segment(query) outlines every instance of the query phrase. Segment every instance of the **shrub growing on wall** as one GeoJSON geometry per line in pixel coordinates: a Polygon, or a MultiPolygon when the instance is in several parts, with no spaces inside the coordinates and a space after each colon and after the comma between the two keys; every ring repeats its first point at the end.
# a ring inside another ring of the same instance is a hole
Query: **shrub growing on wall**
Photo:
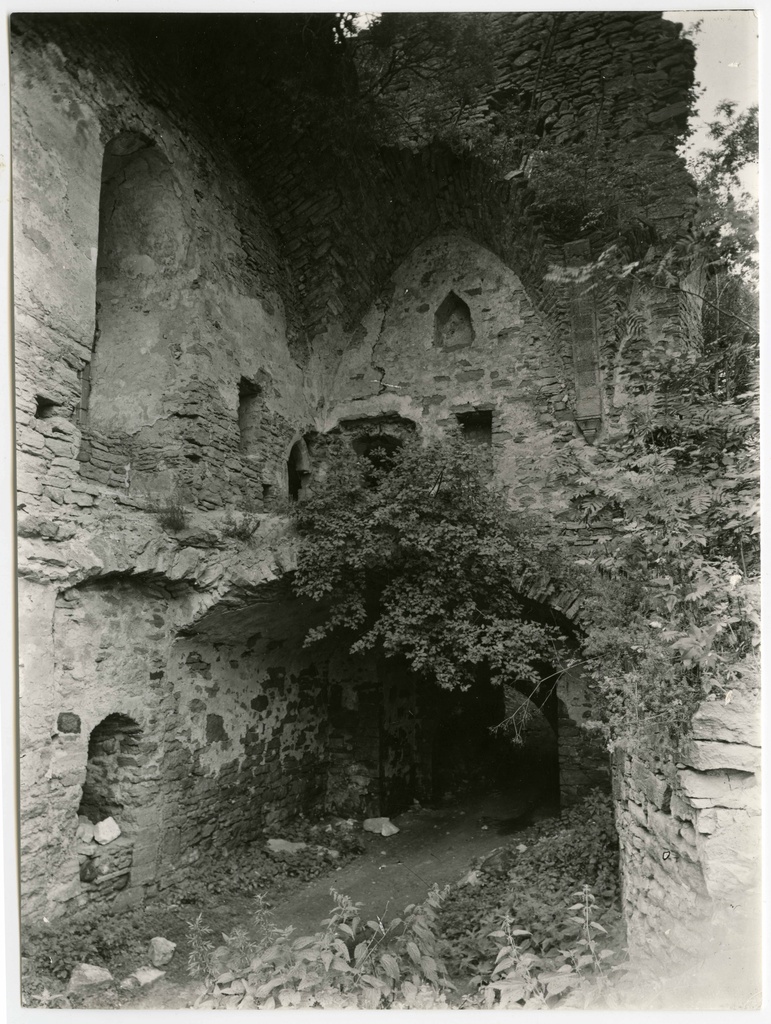
{"type": "Polygon", "coordinates": [[[343,635],[352,652],[404,657],[413,670],[447,688],[469,686],[484,669],[494,681],[525,680],[538,684],[537,661],[547,659],[560,635],[557,625],[533,621],[521,596],[547,580],[559,580],[564,566],[557,537],[548,519],[510,512],[503,497],[484,484],[489,472],[484,456],[457,435],[446,440],[425,445],[414,439],[377,464],[356,456],[342,439],[330,447],[330,471],[324,485],[294,511],[302,543],[295,585],[299,594],[327,604],[328,613],[323,624],[309,631],[308,642],[343,635]]]}

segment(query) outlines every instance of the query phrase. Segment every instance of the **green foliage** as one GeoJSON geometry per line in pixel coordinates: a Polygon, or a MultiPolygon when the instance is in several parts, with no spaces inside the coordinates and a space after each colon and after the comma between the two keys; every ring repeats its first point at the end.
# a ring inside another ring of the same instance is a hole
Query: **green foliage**
{"type": "Polygon", "coordinates": [[[483,869],[477,884],[456,888],[445,903],[441,916],[442,935],[452,945],[447,960],[453,977],[470,975],[472,987],[480,985],[490,977],[496,963],[497,947],[490,934],[508,917],[529,934],[528,950],[551,961],[580,937],[580,931],[567,909],[576,890],[588,885],[594,894],[593,913],[611,933],[618,933],[620,919],[618,867],[618,839],[614,823],[612,802],[609,796],[594,790],[579,804],[563,812],[559,818],[544,821],[518,833],[511,845],[510,866],[504,879],[483,869]],[[521,852],[516,849],[520,844],[528,847],[521,852]]]}
{"type": "Polygon", "coordinates": [[[458,436],[425,445],[412,439],[379,467],[356,456],[343,441],[332,444],[327,481],[294,511],[301,542],[295,586],[298,594],[324,603],[328,611],[324,624],[309,631],[307,643],[335,636],[345,636],[352,652],[404,657],[411,670],[447,688],[470,686],[484,669],[497,682],[514,679],[539,682],[537,663],[559,638],[558,628],[529,619],[521,595],[550,581],[558,583],[565,567],[547,519],[510,512],[503,497],[486,484],[487,469],[484,456],[458,436]]]}
{"type": "Polygon", "coordinates": [[[179,532],[186,527],[188,519],[188,513],[186,508],[176,496],[172,496],[165,499],[152,499],[148,501],[146,507],[148,511],[154,514],[163,529],[172,532],[179,532]]]}
{"type": "Polygon", "coordinates": [[[101,909],[84,911],[68,916],[65,921],[59,921],[36,928],[23,928],[22,933],[22,953],[53,977],[60,980],[66,980],[77,963],[86,962],[107,966],[118,951],[123,951],[129,948],[144,952],[137,913],[130,912],[120,915],[110,915],[101,909]]]}
{"type": "Polygon", "coordinates": [[[494,78],[495,45],[484,15],[467,13],[389,12],[381,15],[353,42],[359,87],[359,102],[367,106],[377,124],[380,140],[388,144],[406,135],[422,142],[441,141],[454,150],[474,148],[493,139],[489,125],[469,123],[464,116],[483,101],[494,78]]]}
{"type": "Polygon", "coordinates": [[[759,148],[758,106],[754,105],[739,113],[736,102],[724,100],[716,107],[715,120],[709,124],[709,136],[718,143],[714,148],[702,151],[697,159],[696,170],[697,178],[717,189],[728,190],[741,187],[740,173],[747,165],[757,161],[759,148]]]}
{"type": "Polygon", "coordinates": [[[630,160],[628,154],[604,123],[599,109],[583,113],[580,122],[572,125],[569,137],[545,135],[531,147],[528,183],[534,195],[534,203],[530,209],[539,215],[547,232],[557,240],[572,241],[598,231],[611,237],[636,213],[641,213],[655,198],[655,184],[636,161],[630,160]]]}
{"type": "Polygon", "coordinates": [[[561,949],[556,955],[544,956],[534,951],[532,935],[528,930],[514,924],[510,915],[506,917],[503,928],[490,933],[489,938],[496,940],[499,947],[489,980],[481,986],[480,993],[484,1007],[539,1009],[576,1004],[576,996],[585,995],[584,1003],[594,1001],[607,984],[606,972],[610,961],[616,957],[616,950],[600,947],[599,937],[608,933],[603,925],[595,919],[596,901],[589,887],[585,885],[572,895],[579,900],[568,908],[569,920],[579,931],[568,949],[561,949]],[[568,992],[573,997],[569,1004],[564,997],[568,992]]]}
{"type": "Polygon", "coordinates": [[[362,921],[361,905],[331,888],[334,904],[330,917],[323,921],[324,931],[293,939],[293,928],[279,929],[274,927],[262,901],[257,904],[251,936],[245,929],[223,936],[224,945],[215,949],[199,918],[192,927],[191,973],[207,979],[207,990],[198,1005],[218,1007],[234,1002],[240,1009],[311,1008],[403,1008],[420,1005],[442,1005],[444,993],[453,988],[437,951],[437,913],[447,892],[434,886],[423,903],[406,907],[401,917],[362,921]]]}
{"type": "Polygon", "coordinates": [[[655,745],[675,743],[685,730],[695,707],[710,693],[728,700],[734,688],[755,685],[759,615],[759,527],[757,395],[753,389],[728,397],[725,381],[716,383],[712,364],[695,351],[673,357],[651,358],[640,369],[640,390],[624,436],[603,451],[601,459],[590,458],[582,444],[567,444],[562,454],[565,488],[590,526],[610,511],[613,528],[593,552],[581,620],[587,632],[583,653],[598,682],[598,718],[613,737],[637,737],[655,745]]]}
{"type": "Polygon", "coordinates": [[[225,536],[232,537],[244,541],[248,541],[260,526],[260,518],[249,505],[244,505],[235,510],[228,508],[223,519],[223,532],[225,536]]]}
{"type": "MultiPolygon", "coordinates": [[[[595,262],[570,278],[602,298],[611,286],[629,304],[618,323],[619,344],[637,365],[629,369],[624,383],[630,400],[624,422],[600,452],[589,452],[578,440],[562,449],[561,481],[572,504],[589,527],[604,527],[605,537],[586,560],[587,592],[581,613],[587,635],[583,651],[597,682],[597,720],[610,735],[671,748],[686,729],[694,709],[708,695],[729,701],[734,688],[756,686],[759,603],[758,320],[755,288],[755,210],[750,197],[739,193],[741,168],[757,157],[757,111],[738,114],[733,104],[721,104],[711,133],[718,144],[692,165],[698,176],[699,202],[694,223],[667,239],[641,220],[625,224],[595,262]],[[691,319],[691,337],[674,346],[652,338],[645,314],[632,301],[641,294],[676,302],[691,319]]],[[[569,275],[556,269],[551,279],[564,283],[569,275]]]]}

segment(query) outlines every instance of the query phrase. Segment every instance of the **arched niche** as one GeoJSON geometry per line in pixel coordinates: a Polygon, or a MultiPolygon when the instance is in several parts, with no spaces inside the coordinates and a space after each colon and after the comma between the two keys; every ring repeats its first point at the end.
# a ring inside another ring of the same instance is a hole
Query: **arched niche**
{"type": "Polygon", "coordinates": [[[86,773],[78,815],[87,817],[94,825],[108,817],[113,817],[124,833],[132,834],[136,821],[135,813],[141,805],[142,729],[134,719],[122,713],[110,713],[95,726],[89,737],[86,773]]]}
{"type": "Polygon", "coordinates": [[[242,377],[239,382],[238,395],[239,399],[238,412],[239,439],[241,453],[248,458],[262,457],[264,398],[261,386],[254,380],[242,377]]]}
{"type": "Polygon", "coordinates": [[[96,283],[95,333],[90,367],[81,373],[82,388],[81,419],[105,431],[133,431],[159,417],[172,369],[171,353],[175,335],[183,329],[175,313],[179,302],[179,274],[185,262],[190,236],[180,188],[168,158],[153,141],[141,133],[124,132],[114,138],[105,148],[101,178],[96,283]]]}
{"type": "Polygon", "coordinates": [[[434,321],[434,342],[435,346],[448,349],[457,349],[469,347],[474,343],[474,332],[470,310],[466,302],[451,290],[446,296],[436,310],[434,321]]]}
{"type": "Polygon", "coordinates": [[[311,457],[308,445],[305,438],[300,438],[292,446],[287,464],[288,489],[290,501],[299,501],[307,494],[311,479],[312,467],[311,457]]]}

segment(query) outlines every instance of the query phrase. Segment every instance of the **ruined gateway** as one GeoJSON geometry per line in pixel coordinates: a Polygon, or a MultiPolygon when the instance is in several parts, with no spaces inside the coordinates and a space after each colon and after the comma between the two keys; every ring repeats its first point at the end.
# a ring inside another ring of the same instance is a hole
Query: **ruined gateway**
{"type": "MultiPolygon", "coordinates": [[[[576,266],[591,256],[591,240],[555,240],[528,211],[526,171],[495,180],[480,159],[406,136],[340,175],[326,176],[322,152],[315,167],[257,59],[240,66],[196,18],[149,33],[136,18],[16,16],[12,24],[13,159],[19,557],[21,882],[24,919],[55,917],[94,902],[130,905],[152,896],[205,851],[248,841],[267,823],[327,804],[352,813],[395,813],[432,790],[432,718],[409,677],[302,647],[308,609],[290,596],[294,541],[280,504],[313,486],[315,439],[340,428],[362,443],[415,431],[430,439],[457,422],[490,450],[495,477],[518,506],[560,511],[579,545],[593,542],[549,483],[548,466],[569,437],[599,449],[634,401],[635,350],[616,345],[617,302],[600,305],[545,278],[550,265],[576,266]],[[91,805],[114,811],[124,834],[102,852],[98,875],[82,871],[77,816],[91,805]],[[179,54],[210,50],[207,72],[192,81],[179,54]],[[246,515],[259,524],[248,539],[233,527],[246,515]]],[[[707,702],[697,715],[689,748],[669,765],[616,753],[612,766],[629,945],[667,956],[692,946],[704,923],[756,882],[753,853],[758,810],[756,709],[738,702],[726,707],[707,702]]],[[[518,91],[541,115],[541,129],[567,141],[580,111],[596,106],[628,159],[643,168],[652,189],[645,215],[660,226],[690,216],[694,190],[677,152],[693,74],[693,46],[657,13],[484,15],[498,43],[490,102],[467,116],[489,117],[495,96],[518,91]]],[[[557,730],[561,799],[568,803],[586,786],[609,783],[608,756],[578,728],[587,711],[580,675],[565,674],[551,712],[557,730]]],[[[685,345],[698,319],[697,304],[638,293],[653,341],[685,345]]],[[[581,594],[530,594],[569,619],[580,614],[581,594]]],[[[227,31],[253,45],[257,37],[231,25],[227,31]]]]}

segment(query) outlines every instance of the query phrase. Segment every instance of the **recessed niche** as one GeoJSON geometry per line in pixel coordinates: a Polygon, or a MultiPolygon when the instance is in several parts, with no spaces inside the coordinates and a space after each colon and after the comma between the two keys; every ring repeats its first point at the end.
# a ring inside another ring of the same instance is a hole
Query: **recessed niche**
{"type": "Polygon", "coordinates": [[[453,291],[450,291],[436,311],[435,316],[434,346],[450,349],[458,349],[472,346],[474,339],[474,333],[469,306],[453,291]]]}
{"type": "Polygon", "coordinates": [[[258,384],[248,378],[242,377],[239,383],[239,395],[238,422],[240,438],[240,448],[243,455],[253,456],[259,454],[263,406],[262,390],[258,384]]]}
{"type": "Polygon", "coordinates": [[[125,714],[113,713],[104,718],[92,731],[89,738],[86,777],[82,792],[82,798],[78,813],[88,817],[94,824],[111,816],[117,820],[122,828],[132,823],[134,810],[140,800],[139,792],[141,785],[138,775],[141,760],[139,750],[142,732],[138,723],[125,714]]]}
{"type": "Polygon", "coordinates": [[[155,421],[163,410],[169,383],[170,351],[173,335],[168,307],[179,286],[171,284],[170,271],[177,267],[190,239],[187,210],[172,166],[160,147],[140,132],[122,132],[107,143],[104,150],[101,179],[96,267],[95,327],[90,370],[81,374],[81,423],[87,414],[90,422],[101,429],[132,431],[155,421]]]}
{"type": "Polygon", "coordinates": [[[61,408],[61,404],[53,400],[37,394],[36,398],[35,419],[46,419],[58,415],[61,408]]]}
{"type": "Polygon", "coordinates": [[[489,447],[492,443],[492,410],[475,410],[470,412],[456,414],[456,418],[460,426],[463,437],[472,444],[489,447]]]}
{"type": "Polygon", "coordinates": [[[304,439],[300,438],[292,447],[287,466],[289,498],[293,501],[300,501],[307,492],[310,482],[312,466],[308,447],[304,439]]]}

